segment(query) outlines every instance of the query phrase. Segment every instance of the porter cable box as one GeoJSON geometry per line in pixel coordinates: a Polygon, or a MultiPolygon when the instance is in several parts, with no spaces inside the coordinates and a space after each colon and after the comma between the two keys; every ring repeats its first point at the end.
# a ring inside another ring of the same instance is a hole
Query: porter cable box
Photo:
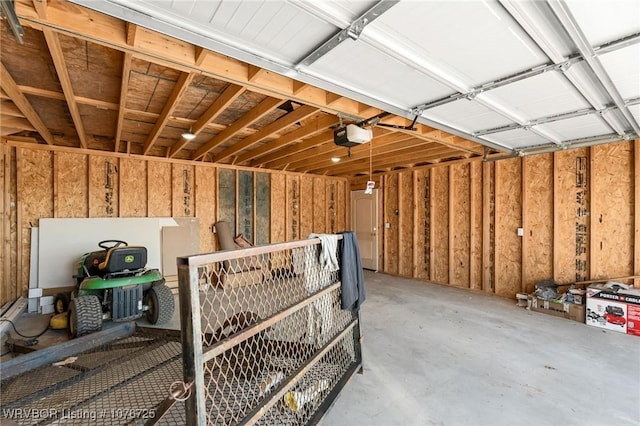
{"type": "Polygon", "coordinates": [[[631,288],[627,289],[622,288],[616,289],[603,284],[595,284],[587,287],[587,313],[586,324],[589,325],[632,335],[640,336],[640,289],[631,288]]]}
{"type": "Polygon", "coordinates": [[[546,300],[530,295],[530,304],[529,309],[532,311],[539,312],[572,320],[584,323],[585,321],[585,305],[550,300],[546,300]]]}

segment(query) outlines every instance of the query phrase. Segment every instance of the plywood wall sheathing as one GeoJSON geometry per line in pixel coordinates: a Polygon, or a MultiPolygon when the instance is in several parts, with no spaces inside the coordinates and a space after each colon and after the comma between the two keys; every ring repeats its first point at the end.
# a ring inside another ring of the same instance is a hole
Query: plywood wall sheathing
{"type": "Polygon", "coordinates": [[[347,231],[351,229],[351,227],[347,226],[348,218],[350,218],[350,201],[347,197],[351,192],[347,192],[347,184],[343,181],[338,181],[337,184],[336,217],[336,222],[337,232],[347,231]]]}
{"type": "Polygon", "coordinates": [[[38,227],[40,217],[53,217],[53,153],[46,151],[34,151],[20,149],[18,169],[20,176],[17,189],[18,201],[17,206],[19,214],[18,218],[19,234],[19,273],[18,278],[20,293],[24,293],[28,287],[30,264],[30,244],[32,227],[38,227]]]}
{"type": "Polygon", "coordinates": [[[414,236],[413,228],[414,226],[414,207],[413,172],[398,173],[398,207],[399,211],[398,226],[399,268],[398,273],[403,276],[413,276],[413,258],[414,236]]]}
{"type": "Polygon", "coordinates": [[[450,243],[451,262],[450,266],[450,284],[457,286],[466,287],[470,287],[470,271],[469,267],[470,245],[470,228],[471,222],[470,199],[470,167],[468,163],[450,166],[450,193],[449,197],[452,202],[450,209],[450,215],[452,227],[450,234],[451,238],[450,243]]]}
{"type": "Polygon", "coordinates": [[[429,222],[430,218],[429,209],[430,202],[429,189],[429,170],[418,170],[413,173],[414,179],[414,190],[415,210],[414,221],[415,225],[414,230],[414,267],[413,276],[422,280],[429,280],[430,254],[430,246],[429,241],[430,235],[429,222]]]}
{"type": "Polygon", "coordinates": [[[432,280],[441,283],[449,283],[449,185],[449,176],[448,167],[433,168],[431,191],[433,202],[432,208],[433,216],[432,228],[434,232],[431,242],[433,246],[432,254],[434,262],[434,267],[432,271],[432,280]]]}
{"type": "Polygon", "coordinates": [[[148,213],[149,217],[171,217],[172,211],[172,170],[171,163],[154,161],[147,161],[147,179],[148,213]]]}
{"type": "Polygon", "coordinates": [[[194,175],[194,166],[178,163],[172,164],[172,217],[194,217],[195,206],[194,187],[195,182],[194,175]]]}
{"type": "Polygon", "coordinates": [[[483,163],[483,179],[482,186],[483,214],[482,261],[482,268],[483,272],[482,283],[482,287],[485,292],[493,292],[495,289],[495,163],[483,163]]]}
{"type": "Polygon", "coordinates": [[[286,241],[291,241],[303,238],[300,234],[300,204],[301,200],[300,191],[300,181],[298,176],[290,175],[286,175],[286,198],[285,207],[286,211],[285,215],[286,219],[285,235],[286,241]]]}
{"type": "Polygon", "coordinates": [[[124,158],[120,160],[119,181],[119,198],[120,202],[119,217],[148,217],[147,202],[148,198],[147,193],[147,162],[124,158]]]}
{"type": "Polygon", "coordinates": [[[574,282],[576,275],[576,220],[577,216],[576,195],[576,185],[578,165],[583,163],[588,156],[588,148],[576,150],[562,151],[554,153],[554,245],[553,249],[554,263],[554,278],[557,282],[564,283],[574,282]]]}
{"type": "Polygon", "coordinates": [[[238,184],[237,195],[237,212],[238,216],[237,223],[237,234],[242,234],[246,239],[254,244],[254,188],[255,184],[254,179],[254,172],[243,170],[237,170],[237,177],[238,184]]]}
{"type": "Polygon", "coordinates": [[[212,228],[216,221],[216,169],[212,167],[200,166],[196,166],[195,171],[195,215],[199,220],[200,250],[205,253],[216,250],[216,239],[212,228]]]}
{"type": "Polygon", "coordinates": [[[591,249],[592,279],[619,277],[631,275],[633,271],[634,211],[633,142],[591,147],[593,159],[592,205],[591,224],[594,244],[591,249]]]}
{"type": "Polygon", "coordinates": [[[284,242],[286,239],[286,235],[285,231],[286,225],[286,176],[282,174],[271,174],[271,242],[273,243],[284,242]]]}
{"type": "Polygon", "coordinates": [[[88,216],[88,156],[84,154],[80,154],[61,152],[54,152],[54,182],[55,186],[54,191],[54,216],[60,218],[79,218],[88,216]]]}
{"type": "Polygon", "coordinates": [[[525,218],[523,225],[524,230],[523,243],[523,269],[524,291],[532,292],[537,281],[553,278],[553,225],[554,221],[553,204],[553,154],[537,155],[523,159],[523,203],[526,207],[525,218]]]}
{"type": "MultiPolygon", "coordinates": [[[[326,233],[326,217],[327,213],[325,204],[326,200],[326,180],[321,178],[313,178],[313,229],[315,233],[326,233]]],[[[303,234],[302,238],[307,238],[303,234]]]]}
{"type": "Polygon", "coordinates": [[[469,279],[471,289],[482,290],[482,234],[483,230],[482,225],[482,164],[478,162],[470,162],[470,218],[471,222],[470,229],[470,262],[469,267],[470,275],[469,279]]]}
{"type": "Polygon", "coordinates": [[[385,272],[392,274],[398,274],[399,268],[399,248],[398,244],[399,220],[399,212],[398,199],[399,195],[398,186],[399,174],[392,174],[385,177],[383,186],[384,194],[384,220],[385,224],[384,229],[384,266],[385,272]]]}
{"type": "Polygon", "coordinates": [[[521,244],[521,237],[517,235],[517,230],[521,226],[521,159],[517,158],[495,162],[495,169],[495,294],[507,297],[511,297],[521,290],[521,263],[522,259],[521,244]]]}
{"type": "Polygon", "coordinates": [[[90,155],[89,160],[89,217],[118,217],[119,213],[119,158],[111,156],[90,155]]]}
{"type": "Polygon", "coordinates": [[[304,239],[305,238],[314,231],[314,206],[313,197],[314,179],[310,176],[300,176],[300,233],[304,239]]]}

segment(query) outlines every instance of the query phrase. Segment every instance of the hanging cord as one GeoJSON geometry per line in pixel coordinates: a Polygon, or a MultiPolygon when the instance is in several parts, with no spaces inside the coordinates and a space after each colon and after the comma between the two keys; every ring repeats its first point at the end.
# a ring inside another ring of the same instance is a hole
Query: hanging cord
{"type": "Polygon", "coordinates": [[[24,338],[28,339],[32,339],[37,338],[41,336],[48,330],[49,326],[47,324],[47,327],[40,333],[36,335],[30,336],[24,335],[17,330],[15,324],[11,320],[3,318],[0,318],[0,322],[1,321],[9,322],[13,328],[14,329],[15,333],[24,338]]]}
{"type": "Polygon", "coordinates": [[[371,181],[373,180],[372,175],[372,153],[373,137],[372,140],[370,142],[369,163],[369,180],[371,181]]]}

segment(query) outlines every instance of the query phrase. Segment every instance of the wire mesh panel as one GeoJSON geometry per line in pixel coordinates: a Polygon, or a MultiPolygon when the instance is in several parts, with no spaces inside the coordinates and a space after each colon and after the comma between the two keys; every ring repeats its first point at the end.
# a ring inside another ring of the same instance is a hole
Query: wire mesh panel
{"type": "Polygon", "coordinates": [[[179,267],[185,382],[192,383],[193,395],[185,403],[186,417],[188,424],[212,424],[227,425],[240,423],[283,424],[305,424],[317,421],[319,413],[330,398],[335,396],[346,380],[360,364],[358,313],[341,310],[340,271],[336,251],[328,252],[321,247],[319,238],[302,241],[180,258],[179,267]]]}
{"type": "MultiPolygon", "coordinates": [[[[2,381],[0,388],[1,409],[0,414],[0,424],[34,425],[39,424],[101,424],[105,425],[122,424],[140,424],[157,419],[158,415],[156,408],[161,401],[168,397],[171,383],[182,380],[182,348],[177,335],[170,335],[166,329],[162,334],[138,331],[132,336],[88,349],[60,363],[48,364],[2,381]]],[[[166,424],[185,424],[184,404],[176,404],[160,422],[166,424]]]]}

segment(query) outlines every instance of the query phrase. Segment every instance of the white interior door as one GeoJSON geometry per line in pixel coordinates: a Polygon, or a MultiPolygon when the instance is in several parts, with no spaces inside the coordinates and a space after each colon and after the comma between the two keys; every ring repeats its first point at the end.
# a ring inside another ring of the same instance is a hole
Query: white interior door
{"type": "Polygon", "coordinates": [[[378,230],[377,226],[378,220],[377,216],[378,196],[378,190],[374,189],[372,194],[367,194],[363,191],[352,191],[352,225],[357,237],[363,269],[378,270],[378,230]]]}

